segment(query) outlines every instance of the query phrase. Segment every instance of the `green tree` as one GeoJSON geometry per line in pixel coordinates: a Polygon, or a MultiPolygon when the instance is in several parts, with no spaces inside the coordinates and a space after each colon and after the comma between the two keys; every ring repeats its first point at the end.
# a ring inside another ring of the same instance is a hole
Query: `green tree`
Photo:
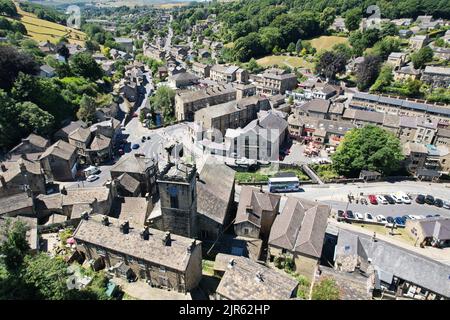
{"type": "Polygon", "coordinates": [[[374,84],[370,87],[370,91],[373,92],[382,92],[384,88],[390,86],[393,81],[393,76],[392,71],[393,71],[392,67],[388,64],[382,67],[377,79],[374,84]]]}
{"type": "Polygon", "coordinates": [[[296,43],[296,52],[299,53],[300,53],[303,48],[302,44],[302,40],[300,39],[298,39],[296,43]]]}
{"type": "Polygon", "coordinates": [[[416,52],[412,54],[411,55],[411,60],[415,69],[420,69],[424,67],[426,63],[430,62],[433,58],[433,52],[431,48],[427,46],[427,47],[422,48],[416,52]]]}
{"type": "Polygon", "coordinates": [[[81,98],[79,110],[77,112],[77,118],[86,122],[93,122],[95,119],[95,114],[97,106],[95,99],[90,96],[86,94],[83,94],[82,98],[81,98]]]}
{"type": "Polygon", "coordinates": [[[6,0],[0,0],[0,14],[12,17],[17,16],[17,10],[15,4],[12,2],[14,1],[6,0]]]}
{"type": "Polygon", "coordinates": [[[173,118],[174,112],[174,105],[175,91],[167,86],[161,86],[156,90],[155,94],[151,99],[150,103],[153,110],[161,111],[163,115],[164,121],[168,122],[173,118]]]}
{"type": "Polygon", "coordinates": [[[371,125],[368,125],[362,128],[356,128],[352,129],[346,133],[343,140],[338,147],[335,154],[332,155],[333,166],[338,173],[348,177],[354,177],[358,175],[361,170],[365,170],[378,171],[385,175],[389,174],[400,168],[400,163],[403,158],[402,151],[399,139],[390,132],[382,128],[371,125]]]}
{"type": "Polygon", "coordinates": [[[29,249],[29,245],[27,241],[26,236],[27,226],[22,222],[18,220],[13,222],[11,219],[7,219],[5,223],[0,230],[0,234],[2,238],[4,238],[0,246],[0,256],[3,256],[2,261],[9,273],[17,274],[20,268],[29,249]]]}
{"type": "Polygon", "coordinates": [[[28,74],[37,74],[39,70],[39,66],[37,64],[34,60],[33,57],[27,54],[19,52],[16,48],[8,45],[0,45],[0,88],[8,90],[10,89],[20,72],[28,74]]]}
{"type": "Polygon", "coordinates": [[[348,30],[351,31],[358,29],[362,18],[362,13],[360,8],[354,8],[350,10],[345,14],[345,25],[348,30]]]}
{"type": "Polygon", "coordinates": [[[92,55],[86,52],[81,52],[83,53],[78,53],[71,57],[70,62],[70,67],[73,73],[80,76],[87,78],[94,81],[102,78],[103,74],[102,70],[92,56],[92,55]]]}
{"type": "Polygon", "coordinates": [[[262,55],[265,51],[261,41],[260,35],[257,33],[250,33],[246,36],[240,38],[236,40],[235,45],[233,49],[235,56],[236,60],[243,62],[249,61],[253,57],[257,57],[262,55]]]}
{"type": "Polygon", "coordinates": [[[261,71],[262,69],[262,68],[257,62],[254,58],[251,58],[247,65],[247,68],[250,73],[257,73],[261,71]]]}
{"type": "Polygon", "coordinates": [[[53,127],[54,123],[54,116],[45,111],[40,108],[35,104],[28,101],[15,104],[19,113],[18,120],[18,124],[20,128],[27,132],[32,132],[36,133],[40,135],[48,135],[51,131],[53,127]]]}
{"type": "Polygon", "coordinates": [[[393,52],[398,52],[400,49],[400,41],[396,38],[388,36],[389,37],[385,37],[381,40],[376,43],[375,44],[373,48],[373,54],[380,56],[383,60],[387,59],[388,56],[393,52]]]}
{"type": "Polygon", "coordinates": [[[295,52],[295,50],[296,48],[294,43],[292,42],[288,45],[287,50],[287,51],[291,53],[295,52]]]}
{"type": "Polygon", "coordinates": [[[324,278],[319,282],[314,285],[312,292],[312,300],[339,300],[340,296],[339,288],[334,279],[330,278],[324,278]]]}
{"type": "Polygon", "coordinates": [[[319,22],[320,20],[320,26],[323,30],[327,30],[332,24],[334,22],[336,15],[336,9],[332,7],[326,7],[322,12],[320,15],[319,22]]]}

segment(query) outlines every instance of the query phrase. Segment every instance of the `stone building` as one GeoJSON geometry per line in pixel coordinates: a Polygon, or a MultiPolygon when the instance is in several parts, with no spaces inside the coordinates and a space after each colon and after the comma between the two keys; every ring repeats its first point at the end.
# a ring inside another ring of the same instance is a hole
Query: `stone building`
{"type": "Polygon", "coordinates": [[[408,219],[406,222],[405,229],[416,241],[416,243],[422,246],[435,246],[441,248],[450,247],[450,218],[438,217],[433,217],[425,219],[415,220],[408,219]]]}
{"type": "Polygon", "coordinates": [[[133,278],[137,277],[152,286],[185,293],[197,288],[202,276],[202,257],[201,242],[147,227],[140,229],[131,228],[129,222],[99,215],[90,216],[85,215],[75,231],[73,236],[76,242],[77,250],[84,259],[94,260],[94,269],[106,268],[120,276],[127,278],[133,278]]]}
{"type": "Polygon", "coordinates": [[[230,86],[219,86],[217,87],[211,87],[204,89],[192,91],[188,90],[179,92],[175,95],[175,115],[179,121],[183,120],[194,121],[194,113],[199,110],[206,107],[223,103],[236,99],[236,89],[230,86]]]}
{"type": "Polygon", "coordinates": [[[446,88],[450,87],[450,68],[448,67],[442,67],[426,66],[421,78],[422,81],[429,84],[433,87],[441,87],[446,88]]]}
{"type": "Polygon", "coordinates": [[[55,143],[46,149],[46,150],[39,158],[40,163],[46,177],[50,181],[54,180],[61,181],[74,180],[77,170],[77,159],[78,161],[77,149],[76,147],[62,140],[60,140],[55,143]]]}
{"type": "Polygon", "coordinates": [[[196,188],[197,178],[197,172],[196,167],[182,162],[177,164],[169,162],[159,175],[157,180],[161,206],[161,210],[162,230],[188,237],[197,237],[197,192],[196,188]]]}
{"type": "Polygon", "coordinates": [[[276,68],[271,68],[256,76],[255,81],[257,93],[272,95],[283,94],[288,90],[294,90],[297,86],[297,78],[295,74],[291,73],[287,73],[285,70],[276,68]]]}
{"type": "Polygon", "coordinates": [[[197,76],[201,78],[207,78],[210,76],[210,72],[211,66],[209,65],[197,62],[193,62],[191,68],[193,73],[197,76]]]}
{"type": "Polygon", "coordinates": [[[296,297],[299,282],[285,274],[284,274],[244,257],[219,253],[216,257],[214,268],[214,273],[223,275],[216,291],[216,299],[221,300],[287,300],[296,297]]]}
{"type": "Polygon", "coordinates": [[[44,152],[50,144],[48,140],[38,135],[31,134],[27,137],[22,139],[20,144],[19,144],[9,151],[10,156],[18,155],[19,156],[23,154],[29,155],[30,154],[40,154],[44,152]]]}
{"type": "Polygon", "coordinates": [[[270,259],[278,258],[281,259],[292,258],[295,263],[296,272],[307,277],[310,281],[314,276],[321,256],[327,224],[327,220],[331,210],[330,206],[307,200],[289,197],[281,213],[276,218],[270,232],[269,243],[269,255],[270,259]]]}
{"type": "Polygon", "coordinates": [[[0,163],[0,196],[5,196],[20,193],[29,188],[33,194],[37,194],[46,193],[45,178],[39,162],[27,160],[24,155],[23,157],[16,161],[8,161],[0,163]]]}
{"type": "Polygon", "coordinates": [[[239,236],[241,236],[265,240],[269,238],[270,230],[279,210],[281,196],[267,192],[263,192],[256,188],[248,186],[243,186],[241,190],[238,207],[234,224],[235,233],[239,236]]]}
{"type": "Polygon", "coordinates": [[[239,66],[229,65],[222,65],[218,64],[211,67],[210,72],[210,76],[211,80],[218,82],[235,82],[244,83],[248,82],[248,72],[244,69],[240,68],[239,66]]]}
{"type": "Polygon", "coordinates": [[[158,173],[158,167],[156,162],[154,159],[145,157],[143,154],[136,153],[134,154],[130,154],[121,158],[117,163],[112,166],[110,173],[111,179],[115,180],[117,179],[118,184],[125,189],[124,196],[130,196],[136,194],[138,188],[140,191],[140,196],[145,196],[146,192],[153,196],[157,194],[156,178],[158,173]],[[136,183],[137,180],[138,186],[136,183]]]}

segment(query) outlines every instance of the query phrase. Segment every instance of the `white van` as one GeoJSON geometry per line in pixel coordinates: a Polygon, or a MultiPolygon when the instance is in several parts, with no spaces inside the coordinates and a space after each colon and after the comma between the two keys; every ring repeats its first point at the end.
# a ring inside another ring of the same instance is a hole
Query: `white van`
{"type": "Polygon", "coordinates": [[[100,173],[100,169],[98,167],[94,166],[93,167],[92,165],[87,168],[83,170],[85,174],[86,177],[96,174],[100,173]]]}

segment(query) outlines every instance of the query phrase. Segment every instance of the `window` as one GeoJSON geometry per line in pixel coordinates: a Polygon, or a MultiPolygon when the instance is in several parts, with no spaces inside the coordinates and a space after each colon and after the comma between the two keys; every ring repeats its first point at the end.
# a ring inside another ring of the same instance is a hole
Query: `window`
{"type": "Polygon", "coordinates": [[[249,233],[249,229],[248,228],[244,228],[244,235],[248,235],[249,233]]]}
{"type": "Polygon", "coordinates": [[[170,195],[170,207],[173,208],[178,208],[178,199],[176,195],[170,195]]]}

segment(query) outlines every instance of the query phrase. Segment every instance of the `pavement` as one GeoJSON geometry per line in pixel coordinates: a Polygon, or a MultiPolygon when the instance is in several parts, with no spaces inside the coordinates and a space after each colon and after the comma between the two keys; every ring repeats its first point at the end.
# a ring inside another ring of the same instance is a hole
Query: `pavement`
{"type": "Polygon", "coordinates": [[[192,300],[191,295],[189,294],[180,293],[175,291],[170,291],[163,289],[154,288],[144,282],[139,280],[135,282],[130,283],[124,279],[117,277],[113,277],[112,281],[121,287],[122,290],[130,296],[136,299],[141,300],[192,300]]]}

